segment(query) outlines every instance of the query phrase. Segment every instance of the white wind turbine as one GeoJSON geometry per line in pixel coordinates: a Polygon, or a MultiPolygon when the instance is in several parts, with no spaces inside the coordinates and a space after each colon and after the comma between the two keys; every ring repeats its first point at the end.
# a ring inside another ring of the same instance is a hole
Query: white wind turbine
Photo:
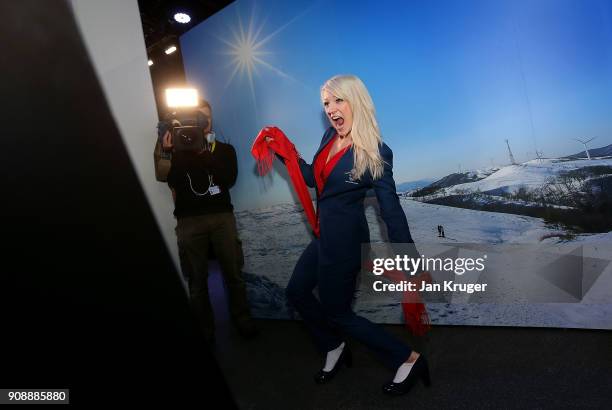
{"type": "Polygon", "coordinates": [[[592,160],[591,159],[587,144],[595,139],[596,137],[591,138],[591,139],[584,141],[580,139],[574,138],[574,140],[579,142],[583,144],[585,148],[585,150],[587,157],[588,160],[592,160]]]}
{"type": "Polygon", "coordinates": [[[510,161],[512,165],[516,165],[517,164],[510,148],[509,142],[508,139],[505,139],[505,141],[507,145],[508,153],[509,153],[510,161]]]}

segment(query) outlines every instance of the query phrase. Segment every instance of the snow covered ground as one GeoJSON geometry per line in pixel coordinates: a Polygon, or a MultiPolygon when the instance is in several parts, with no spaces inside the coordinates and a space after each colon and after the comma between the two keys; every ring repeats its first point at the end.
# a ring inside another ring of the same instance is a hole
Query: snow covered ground
{"type": "MultiPolygon", "coordinates": [[[[279,204],[264,209],[235,212],[244,249],[248,291],[255,317],[284,318],[293,317],[293,313],[285,302],[284,290],[299,256],[311,239],[302,209],[292,204],[279,204]]],[[[558,242],[554,237],[541,241],[542,237],[564,232],[546,226],[541,219],[517,215],[477,211],[423,203],[401,197],[401,203],[407,217],[416,244],[440,243],[503,244],[532,244],[540,247],[542,243],[553,244],[562,252],[567,252],[579,246],[588,244],[589,256],[612,261],[612,233],[580,236],[570,242],[558,242]],[[437,238],[437,225],[444,225],[446,238],[437,238]]],[[[427,308],[433,324],[583,327],[612,329],[612,264],[609,264],[580,303],[521,303],[509,304],[487,303],[428,303],[427,308]]],[[[385,323],[403,323],[400,304],[368,297],[368,289],[361,288],[354,307],[357,312],[374,321],[385,323]]],[[[381,242],[385,228],[384,224],[377,216],[375,200],[367,200],[366,211],[372,242],[381,242]]],[[[576,160],[560,164],[567,165],[576,160]]]]}
{"type": "Polygon", "coordinates": [[[557,176],[564,171],[569,171],[580,168],[590,166],[612,166],[612,159],[577,160],[565,161],[566,160],[552,159],[532,160],[521,164],[505,166],[496,172],[481,180],[474,182],[455,185],[446,189],[446,195],[468,191],[474,192],[478,190],[482,192],[493,190],[501,189],[507,192],[514,192],[523,186],[529,189],[536,189],[542,186],[551,177],[557,176]]]}

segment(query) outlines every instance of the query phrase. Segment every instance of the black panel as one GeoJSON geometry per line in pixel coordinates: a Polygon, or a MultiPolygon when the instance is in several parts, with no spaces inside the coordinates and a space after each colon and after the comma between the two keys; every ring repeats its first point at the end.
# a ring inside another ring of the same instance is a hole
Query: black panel
{"type": "Polygon", "coordinates": [[[0,11],[4,18],[0,31],[5,46],[1,55],[2,145],[3,262],[0,292],[2,337],[1,388],[71,388],[71,402],[76,403],[127,400],[138,402],[191,399],[204,405],[215,400],[232,404],[227,387],[217,365],[196,329],[185,293],[105,100],[81,40],[68,4],[62,1],[3,2],[0,11]]]}

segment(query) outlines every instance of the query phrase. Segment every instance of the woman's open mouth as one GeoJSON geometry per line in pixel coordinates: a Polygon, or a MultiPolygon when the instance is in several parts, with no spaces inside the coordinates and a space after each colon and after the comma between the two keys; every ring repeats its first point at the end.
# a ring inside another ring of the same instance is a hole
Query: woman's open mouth
{"type": "Polygon", "coordinates": [[[342,126],[344,123],[344,118],[336,115],[331,117],[332,121],[336,127],[342,127],[342,126]]]}

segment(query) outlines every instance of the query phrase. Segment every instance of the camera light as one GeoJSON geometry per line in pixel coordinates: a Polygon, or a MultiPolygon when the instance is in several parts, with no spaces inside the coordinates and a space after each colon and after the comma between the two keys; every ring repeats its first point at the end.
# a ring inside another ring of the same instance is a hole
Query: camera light
{"type": "Polygon", "coordinates": [[[174,16],[175,21],[180,22],[178,23],[186,24],[190,22],[191,21],[191,17],[188,14],[184,13],[176,13],[174,16]]]}
{"type": "Polygon", "coordinates": [[[198,104],[198,93],[196,89],[192,88],[170,88],[166,90],[166,102],[168,107],[196,107],[198,104]]]}
{"type": "Polygon", "coordinates": [[[152,66],[154,64],[152,60],[149,59],[148,62],[148,66],[152,66]]]}
{"type": "Polygon", "coordinates": [[[165,54],[169,55],[170,54],[174,53],[177,49],[176,46],[171,46],[165,50],[165,54]]]}

